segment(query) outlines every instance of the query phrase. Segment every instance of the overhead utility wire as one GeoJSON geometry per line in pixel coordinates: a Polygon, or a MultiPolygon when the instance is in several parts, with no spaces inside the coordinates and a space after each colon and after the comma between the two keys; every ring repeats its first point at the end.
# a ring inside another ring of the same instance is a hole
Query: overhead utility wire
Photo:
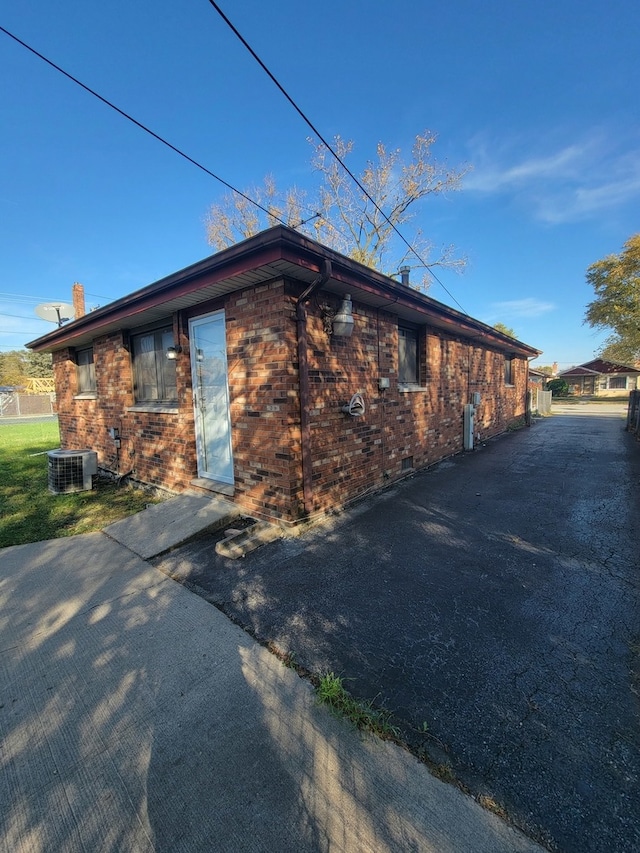
{"type": "Polygon", "coordinates": [[[283,225],[287,225],[284,221],[250,197],[214,173],[197,161],[137,120],[55,63],[0,25],[0,30],[26,49],[112,109],[195,166],[235,193],[243,198],[283,225]]]}
{"type": "Polygon", "coordinates": [[[418,252],[409,242],[374,200],[369,193],[307,116],[288,93],[282,85],[214,0],[209,0],[210,4],[225,22],[291,105],[358,187],[378,212],[393,229],[397,235],[412,253],[428,271],[464,313],[464,310],[458,301],[431,269],[418,252]]]}
{"type": "Polygon", "coordinates": [[[16,315],[8,313],[0,312],[0,317],[8,317],[20,319],[26,319],[30,320],[34,318],[30,315],[16,315]]]}

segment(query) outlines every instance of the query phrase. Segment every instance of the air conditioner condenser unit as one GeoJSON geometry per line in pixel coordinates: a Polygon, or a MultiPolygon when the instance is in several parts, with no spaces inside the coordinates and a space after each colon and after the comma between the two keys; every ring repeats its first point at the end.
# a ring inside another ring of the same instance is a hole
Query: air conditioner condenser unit
{"type": "Polygon", "coordinates": [[[93,475],[97,474],[97,453],[90,450],[54,450],[48,452],[48,487],[50,492],[57,494],[89,490],[93,488],[93,475]]]}

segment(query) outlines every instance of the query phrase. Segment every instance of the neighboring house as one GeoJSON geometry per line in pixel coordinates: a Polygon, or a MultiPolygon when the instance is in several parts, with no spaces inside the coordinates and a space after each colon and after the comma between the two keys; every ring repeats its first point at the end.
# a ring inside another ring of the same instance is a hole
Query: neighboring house
{"type": "Polygon", "coordinates": [[[612,397],[628,396],[631,390],[640,389],[640,369],[623,364],[597,359],[588,362],[569,369],[558,374],[558,378],[564,379],[568,385],[570,394],[578,396],[589,396],[612,397]]]}
{"type": "Polygon", "coordinates": [[[532,392],[543,391],[545,390],[547,381],[552,378],[549,374],[530,366],[529,369],[529,387],[532,392]]]}
{"type": "Polygon", "coordinates": [[[28,345],[33,350],[53,353],[62,448],[96,450],[100,468],[172,491],[203,488],[230,496],[250,514],[290,523],[337,507],[463,449],[464,405],[476,402],[474,435],[487,439],[525,418],[529,360],[540,352],[383,274],[341,255],[292,230],[279,225],[58,328],[28,345]]]}

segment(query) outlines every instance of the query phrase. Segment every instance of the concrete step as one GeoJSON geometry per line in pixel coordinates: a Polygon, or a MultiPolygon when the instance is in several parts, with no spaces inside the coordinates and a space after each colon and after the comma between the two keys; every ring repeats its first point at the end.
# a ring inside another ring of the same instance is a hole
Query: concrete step
{"type": "Polygon", "coordinates": [[[239,559],[262,545],[283,537],[283,531],[275,525],[263,521],[259,521],[247,528],[233,532],[228,536],[216,543],[215,550],[218,555],[232,559],[239,559]]]}
{"type": "Polygon", "coordinates": [[[218,529],[232,524],[234,518],[241,514],[239,506],[218,496],[200,495],[186,492],[158,504],[152,505],[141,512],[113,523],[103,529],[104,533],[145,559],[149,559],[181,544],[206,529],[218,529]]]}

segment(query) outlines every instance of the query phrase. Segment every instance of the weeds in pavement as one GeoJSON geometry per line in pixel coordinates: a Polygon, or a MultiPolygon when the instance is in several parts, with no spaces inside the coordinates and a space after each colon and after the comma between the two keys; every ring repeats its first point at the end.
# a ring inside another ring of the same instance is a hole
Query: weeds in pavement
{"type": "Polygon", "coordinates": [[[334,675],[331,671],[320,676],[316,686],[316,693],[319,701],[328,706],[335,715],[347,719],[359,729],[370,732],[384,738],[395,739],[399,738],[399,729],[391,724],[391,713],[385,709],[375,708],[372,701],[357,700],[345,689],[342,677],[334,675]]]}

